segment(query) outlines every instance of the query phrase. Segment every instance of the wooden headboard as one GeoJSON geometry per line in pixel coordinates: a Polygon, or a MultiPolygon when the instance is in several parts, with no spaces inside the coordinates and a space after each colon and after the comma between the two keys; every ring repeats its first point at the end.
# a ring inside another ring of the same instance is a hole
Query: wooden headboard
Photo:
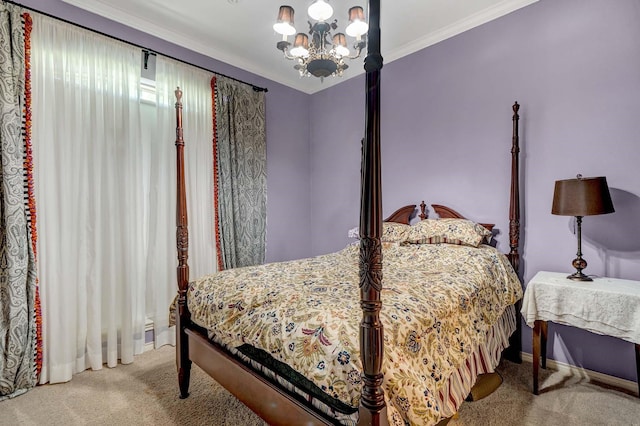
{"type": "MultiPolygon", "coordinates": [[[[384,220],[386,222],[393,222],[406,224],[410,224],[410,221],[416,208],[416,204],[403,206],[397,210],[384,220]]],[[[451,218],[466,219],[465,217],[453,209],[446,206],[435,204],[431,204],[436,214],[441,218],[451,218]]],[[[421,201],[420,208],[421,212],[419,216],[421,220],[425,220],[428,216],[426,212],[426,205],[424,201],[421,201]]],[[[479,223],[491,232],[495,224],[479,223]]]]}
{"type": "Polygon", "coordinates": [[[409,224],[412,216],[415,210],[416,206],[414,203],[413,205],[409,205],[402,207],[397,210],[384,220],[386,222],[394,222],[398,223],[409,224]]]}

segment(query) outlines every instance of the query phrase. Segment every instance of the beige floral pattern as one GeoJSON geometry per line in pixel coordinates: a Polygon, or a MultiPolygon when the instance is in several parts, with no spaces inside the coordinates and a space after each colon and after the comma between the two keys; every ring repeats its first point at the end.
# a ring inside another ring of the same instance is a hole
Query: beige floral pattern
{"type": "Polygon", "coordinates": [[[412,227],[407,224],[398,223],[394,222],[384,222],[382,229],[381,242],[402,242],[406,240],[409,233],[412,227]]]}
{"type": "MultiPolygon", "coordinates": [[[[380,237],[381,242],[386,243],[399,243],[404,242],[407,238],[412,227],[408,224],[399,223],[395,222],[383,222],[382,233],[380,237]]],[[[359,239],[359,226],[348,231],[349,238],[354,238],[359,239]]]]}
{"type": "MultiPolygon", "coordinates": [[[[472,247],[446,244],[415,244],[409,245],[383,244],[384,271],[381,316],[385,328],[384,389],[388,404],[389,417],[394,423],[433,424],[440,420],[441,406],[439,392],[446,380],[481,342],[508,305],[515,303],[523,295],[520,282],[503,254],[489,246],[472,247]]],[[[188,302],[193,321],[209,330],[232,347],[247,343],[264,350],[305,376],[330,395],[354,407],[358,405],[361,385],[360,374],[362,368],[359,350],[359,326],[361,315],[358,282],[358,247],[350,246],[338,252],[307,259],[227,270],[191,283],[188,302]]]]}
{"type": "Polygon", "coordinates": [[[429,219],[423,220],[411,227],[407,237],[406,242],[411,243],[443,243],[465,245],[476,247],[486,238],[492,236],[491,232],[482,225],[466,219],[457,219],[448,218],[444,219],[429,219]]]}

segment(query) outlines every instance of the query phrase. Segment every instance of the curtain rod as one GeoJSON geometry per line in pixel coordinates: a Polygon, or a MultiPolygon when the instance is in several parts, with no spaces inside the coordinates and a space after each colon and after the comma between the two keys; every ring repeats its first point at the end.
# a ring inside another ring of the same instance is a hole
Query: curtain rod
{"type": "Polygon", "coordinates": [[[10,3],[23,8],[46,16],[81,28],[92,32],[118,41],[139,48],[143,51],[155,54],[158,54],[168,58],[200,69],[206,71],[211,72],[219,76],[225,77],[240,83],[251,86],[255,92],[268,92],[268,88],[258,86],[241,80],[206,68],[166,54],[152,50],[140,45],[96,30],[47,13],[21,4],[15,1],[9,0],[0,0],[6,3],[10,3]]]}

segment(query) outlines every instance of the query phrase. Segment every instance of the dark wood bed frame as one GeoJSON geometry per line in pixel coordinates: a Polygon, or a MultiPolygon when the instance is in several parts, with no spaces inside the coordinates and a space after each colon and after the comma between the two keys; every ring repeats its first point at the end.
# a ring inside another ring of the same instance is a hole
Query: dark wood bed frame
{"type": "MultiPolygon", "coordinates": [[[[382,384],[383,328],[380,320],[382,276],[382,256],[380,239],[382,228],[380,131],[380,73],[382,66],[380,51],[380,0],[369,0],[368,54],[365,59],[366,81],[366,134],[363,142],[362,163],[360,234],[360,279],[362,318],[360,329],[360,348],[363,367],[363,385],[359,415],[359,424],[388,425],[382,384]]],[[[208,339],[206,331],[191,322],[186,299],[189,282],[188,249],[188,227],[186,201],[181,91],[176,89],[177,210],[177,250],[178,314],[176,318],[176,361],[181,399],[188,396],[191,365],[195,363],[264,420],[273,425],[322,425],[331,424],[331,420],[311,407],[302,398],[287,391],[228,354],[226,350],[208,339]]],[[[510,251],[508,257],[516,272],[519,272],[519,165],[518,112],[519,106],[516,102],[513,107],[512,160],[509,219],[510,251]]],[[[408,223],[416,207],[412,205],[401,208],[386,220],[408,223]]],[[[441,217],[463,217],[450,208],[434,205],[435,212],[441,217]]],[[[519,360],[519,335],[512,342],[510,349],[514,349],[510,359],[519,360]]],[[[421,215],[426,216],[423,202],[421,215]]]]}

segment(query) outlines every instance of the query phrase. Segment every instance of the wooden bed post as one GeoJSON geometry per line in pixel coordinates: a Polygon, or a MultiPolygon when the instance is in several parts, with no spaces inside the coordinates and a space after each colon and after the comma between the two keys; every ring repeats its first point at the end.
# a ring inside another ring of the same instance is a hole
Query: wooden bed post
{"type": "MultiPolygon", "coordinates": [[[[510,198],[509,219],[509,230],[510,250],[508,258],[516,273],[520,278],[520,256],[519,252],[520,238],[520,195],[519,172],[519,117],[518,113],[520,106],[516,101],[512,106],[513,112],[513,131],[511,152],[512,156],[510,198]]],[[[521,340],[522,334],[522,329],[521,318],[517,314],[516,321],[516,329],[509,339],[510,345],[504,352],[505,358],[513,362],[522,363],[521,352],[522,344],[521,340]]],[[[516,303],[516,312],[519,314],[521,303],[520,301],[516,303]]]]}
{"type": "Polygon", "coordinates": [[[359,270],[362,316],[360,327],[360,348],[363,367],[363,385],[360,403],[359,424],[384,425],[388,424],[384,398],[382,364],[384,354],[383,345],[383,326],[380,320],[382,279],[382,251],[380,239],[382,231],[380,128],[380,71],[384,62],[380,53],[380,0],[369,0],[369,8],[368,53],[365,59],[366,81],[366,132],[362,149],[361,182],[360,241],[360,266],[359,270]]]}
{"type": "Polygon", "coordinates": [[[519,182],[519,132],[518,127],[519,117],[518,113],[520,106],[516,101],[513,106],[513,126],[512,147],[511,151],[512,155],[511,181],[510,200],[509,223],[510,252],[508,257],[515,271],[519,275],[519,266],[520,262],[519,249],[520,225],[520,205],[519,182]]]}
{"type": "Polygon", "coordinates": [[[175,90],[176,102],[176,131],[177,175],[177,199],[176,222],[176,242],[178,263],[177,272],[178,296],[178,309],[176,320],[176,360],[180,392],[180,398],[187,398],[190,380],[191,362],[189,358],[188,339],[184,329],[190,322],[190,314],[187,307],[186,296],[189,280],[189,267],[187,263],[189,242],[186,197],[184,163],[184,145],[182,121],[182,92],[179,87],[175,90]]]}

